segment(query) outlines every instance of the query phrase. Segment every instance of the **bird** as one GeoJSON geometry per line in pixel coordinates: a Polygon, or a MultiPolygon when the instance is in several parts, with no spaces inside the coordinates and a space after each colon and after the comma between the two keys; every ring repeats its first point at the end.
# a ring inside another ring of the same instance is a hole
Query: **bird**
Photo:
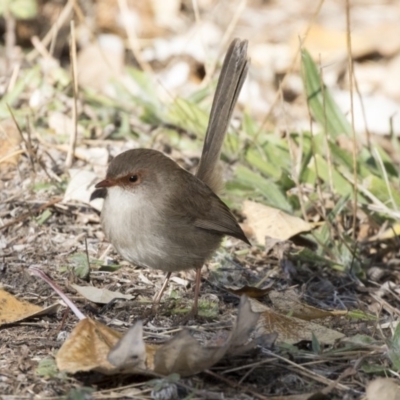
{"type": "Polygon", "coordinates": [[[225,235],[236,238],[250,245],[249,241],[236,219],[228,207],[217,195],[223,186],[222,172],[218,165],[223,142],[235,106],[249,68],[249,60],[247,56],[248,40],[233,39],[229,47],[222,66],[213,101],[203,147],[197,171],[193,174],[181,167],[173,160],[161,152],[153,149],[138,148],[125,151],[114,158],[108,167],[105,179],[96,184],[91,199],[104,196],[104,202],[101,214],[101,225],[106,237],[125,260],[139,267],[163,270],[167,274],[161,289],[154,299],[154,304],[158,304],[173,272],[190,269],[196,269],[194,300],[190,315],[197,316],[201,277],[201,268],[217,249],[225,235]]]}

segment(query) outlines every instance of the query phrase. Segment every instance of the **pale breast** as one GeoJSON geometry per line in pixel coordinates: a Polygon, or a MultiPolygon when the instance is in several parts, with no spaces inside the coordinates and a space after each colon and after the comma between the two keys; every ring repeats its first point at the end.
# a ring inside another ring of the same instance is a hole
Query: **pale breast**
{"type": "Polygon", "coordinates": [[[163,215],[161,202],[154,198],[150,200],[139,191],[132,193],[118,187],[113,187],[108,189],[102,212],[102,225],[106,236],[123,258],[136,265],[171,272],[185,269],[201,267],[212,251],[203,252],[198,250],[204,247],[202,241],[211,239],[215,244],[209,250],[213,250],[219,246],[219,237],[215,238],[207,232],[199,230],[197,235],[187,230],[196,229],[189,226],[168,223],[163,215]]]}

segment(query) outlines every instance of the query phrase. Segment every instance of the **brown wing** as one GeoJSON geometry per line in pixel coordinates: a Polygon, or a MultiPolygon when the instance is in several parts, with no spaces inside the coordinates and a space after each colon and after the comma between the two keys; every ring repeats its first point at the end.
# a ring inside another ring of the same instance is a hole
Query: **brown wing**
{"type": "Polygon", "coordinates": [[[179,193],[179,199],[176,195],[170,199],[170,208],[176,217],[192,223],[194,227],[238,238],[246,243],[250,244],[243,231],[237,222],[230,210],[210,188],[199,179],[182,169],[180,170],[182,178],[178,180],[181,182],[180,190],[170,191],[176,194],[179,193]]]}
{"type": "Polygon", "coordinates": [[[243,241],[249,245],[250,243],[228,207],[215,195],[211,199],[209,212],[200,218],[195,218],[194,225],[199,228],[221,233],[227,235],[235,237],[243,241]]]}

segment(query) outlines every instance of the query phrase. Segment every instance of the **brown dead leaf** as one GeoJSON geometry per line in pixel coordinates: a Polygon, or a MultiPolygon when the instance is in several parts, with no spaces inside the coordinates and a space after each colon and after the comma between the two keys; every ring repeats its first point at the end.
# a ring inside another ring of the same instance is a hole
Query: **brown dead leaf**
{"type": "Polygon", "coordinates": [[[394,379],[386,378],[379,378],[369,382],[369,383],[366,389],[366,396],[368,400],[379,400],[383,399],[388,400],[400,400],[400,389],[398,383],[394,379]]]}
{"type": "Polygon", "coordinates": [[[85,318],[79,322],[68,338],[64,343],[58,352],[56,358],[57,367],[62,371],[66,371],[71,373],[75,373],[79,371],[86,371],[95,370],[106,374],[115,373],[115,367],[107,361],[107,355],[112,348],[122,336],[122,334],[104,325],[89,318],[85,318]]]}
{"type": "MultiPolygon", "coordinates": [[[[256,340],[252,341],[250,347],[248,343],[250,334],[254,328],[258,318],[257,314],[251,311],[250,304],[247,298],[243,296],[240,302],[237,321],[234,329],[226,341],[223,345],[215,345],[203,346],[194,338],[190,334],[186,329],[182,331],[169,341],[162,345],[155,351],[153,359],[147,358],[147,366],[152,368],[155,373],[167,375],[173,373],[177,373],[183,376],[188,376],[196,374],[211,367],[223,358],[229,350],[229,354],[238,354],[244,349],[246,351],[258,344],[261,341],[266,342],[269,338],[264,335],[256,340]]],[[[115,365],[120,369],[125,369],[128,362],[133,358],[130,352],[130,347],[119,344],[118,349],[122,357],[116,357],[120,360],[115,365]]],[[[127,339],[124,337],[120,342],[126,341],[126,344],[130,343],[132,339],[127,339]]],[[[109,359],[114,359],[112,352],[110,352],[109,359]]],[[[134,332],[130,330],[127,335],[134,332]]]]}
{"type": "Polygon", "coordinates": [[[264,346],[271,345],[275,339],[277,335],[263,334],[253,340],[249,340],[250,334],[253,330],[258,320],[258,314],[252,311],[249,300],[244,295],[240,303],[237,321],[235,327],[225,342],[221,345],[213,345],[203,346],[185,330],[181,332],[169,341],[160,345],[147,344],[143,341],[142,324],[140,320],[123,335],[102,324],[87,318],[79,323],[59,351],[56,358],[57,365],[60,370],[72,373],[83,371],[95,370],[106,374],[127,373],[151,373],[165,374],[178,373],[182,376],[189,376],[200,372],[210,367],[219,361],[227,354],[232,355],[244,352],[260,344],[264,346]]]}
{"type": "Polygon", "coordinates": [[[243,205],[243,214],[246,216],[248,225],[251,229],[258,243],[264,246],[265,242],[265,237],[269,237],[281,240],[287,240],[296,235],[302,232],[308,232],[313,228],[312,225],[298,217],[292,216],[278,209],[267,206],[251,201],[245,201],[243,205]]]}
{"type": "Polygon", "coordinates": [[[74,284],[70,285],[81,295],[90,301],[100,304],[107,304],[115,299],[123,299],[130,300],[135,297],[132,295],[128,295],[118,292],[114,292],[104,288],[99,288],[91,286],[81,286],[74,284]]]}
{"type": "Polygon", "coordinates": [[[53,305],[44,309],[42,307],[32,304],[28,302],[19,300],[15,297],[9,293],[1,289],[0,290],[0,326],[6,324],[14,323],[30,318],[37,317],[43,315],[47,315],[56,312],[59,306],[58,304],[53,305]]]}
{"type": "Polygon", "coordinates": [[[107,35],[100,35],[98,42],[90,44],[82,49],[78,55],[77,60],[78,82],[84,87],[89,87],[102,92],[111,79],[116,79],[121,77],[124,64],[124,44],[122,39],[116,35],[109,34],[107,35]]]}
{"type": "Polygon", "coordinates": [[[313,307],[301,301],[297,293],[292,288],[283,292],[273,291],[270,292],[269,297],[274,306],[274,309],[283,314],[287,315],[289,314],[294,317],[308,321],[315,319],[324,318],[332,316],[348,315],[348,310],[324,310],[313,307]]]}
{"type": "Polygon", "coordinates": [[[342,333],[325,327],[312,322],[302,320],[294,317],[290,317],[283,315],[277,313],[270,308],[253,299],[249,299],[251,303],[251,310],[261,314],[257,324],[257,334],[263,334],[271,332],[276,332],[278,335],[278,342],[282,343],[283,342],[293,344],[303,340],[311,341],[313,333],[321,344],[333,344],[336,340],[345,337],[342,333]]]}
{"type": "Polygon", "coordinates": [[[16,165],[22,150],[19,150],[19,146],[21,142],[21,136],[13,120],[11,119],[5,119],[0,124],[0,168],[5,165],[8,164],[16,165]]]}
{"type": "Polygon", "coordinates": [[[265,296],[271,289],[270,288],[260,289],[256,287],[248,286],[247,285],[243,287],[238,289],[235,289],[227,287],[226,286],[226,290],[236,295],[246,295],[247,297],[256,298],[261,298],[265,296]]]}
{"type": "MultiPolygon", "coordinates": [[[[336,30],[327,28],[321,25],[314,24],[309,29],[307,37],[303,44],[315,59],[321,58],[325,63],[328,60],[334,60],[342,58],[346,56],[347,47],[346,46],[346,32],[342,30],[336,30]]],[[[369,54],[372,50],[371,42],[366,40],[362,35],[352,33],[352,53],[355,57],[359,57],[363,55],[369,54]]],[[[291,45],[292,51],[297,51],[299,44],[298,34],[295,34],[290,41],[291,45]]]]}

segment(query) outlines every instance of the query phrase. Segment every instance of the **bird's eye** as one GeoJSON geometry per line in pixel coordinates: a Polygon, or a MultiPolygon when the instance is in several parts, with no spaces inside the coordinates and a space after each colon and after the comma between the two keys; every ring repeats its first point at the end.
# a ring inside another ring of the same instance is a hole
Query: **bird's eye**
{"type": "Polygon", "coordinates": [[[135,183],[133,182],[137,182],[138,178],[138,175],[133,175],[129,176],[129,181],[135,183]]]}

